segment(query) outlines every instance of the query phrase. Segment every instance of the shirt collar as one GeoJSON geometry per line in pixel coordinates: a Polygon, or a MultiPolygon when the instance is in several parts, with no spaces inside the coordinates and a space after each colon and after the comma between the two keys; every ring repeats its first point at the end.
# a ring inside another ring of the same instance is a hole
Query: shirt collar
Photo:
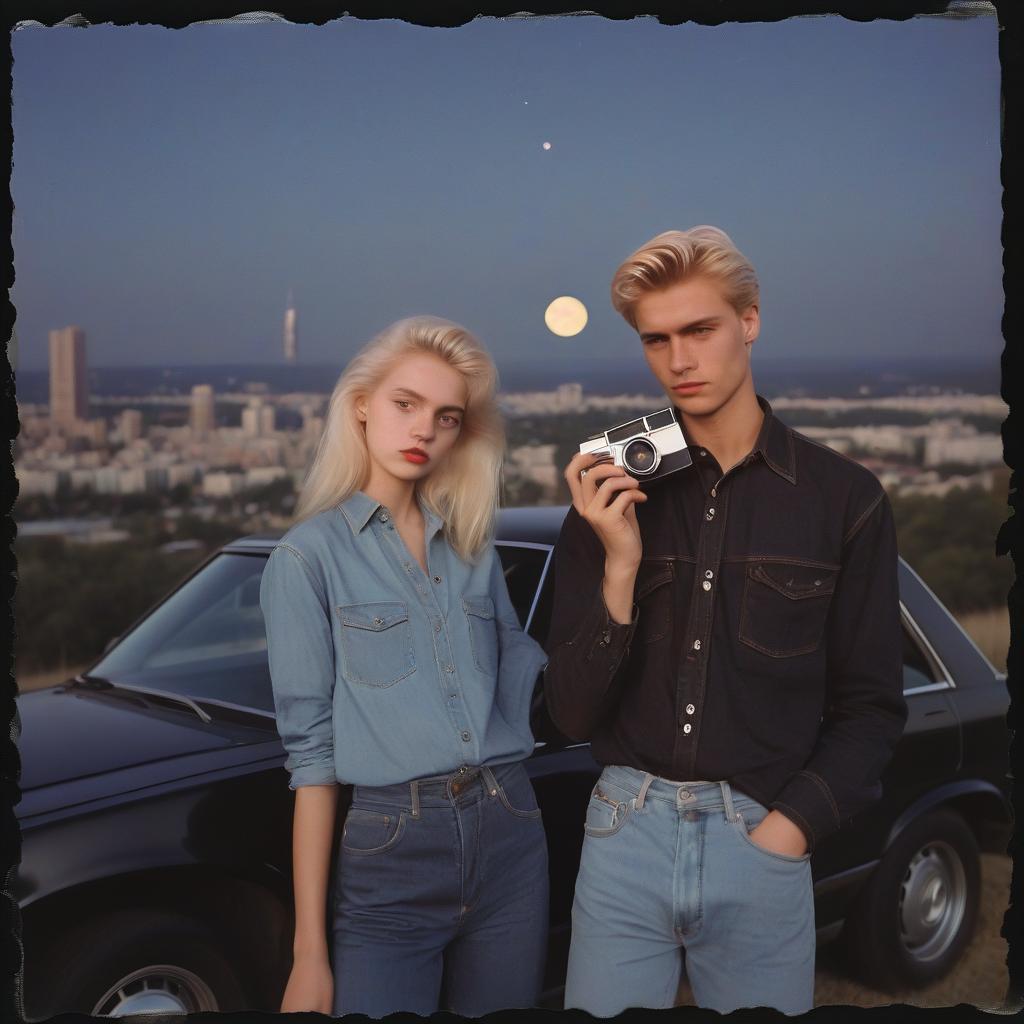
{"type": "Polygon", "coordinates": [[[757,401],[764,414],[763,422],[752,451],[761,455],[767,465],[780,476],[792,484],[796,484],[795,454],[792,431],[774,415],[768,400],[757,394],[757,401]]]}
{"type": "MultiPolygon", "coordinates": [[[[358,534],[366,527],[377,511],[384,506],[362,491],[356,491],[338,506],[354,533],[358,534]]],[[[417,498],[426,523],[426,540],[428,543],[443,525],[441,518],[428,508],[422,498],[417,493],[417,498]]]]}

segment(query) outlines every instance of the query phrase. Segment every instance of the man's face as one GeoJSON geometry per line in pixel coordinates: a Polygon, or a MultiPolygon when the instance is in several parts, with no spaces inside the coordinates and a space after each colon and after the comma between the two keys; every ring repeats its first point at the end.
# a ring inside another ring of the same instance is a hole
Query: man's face
{"type": "Polygon", "coordinates": [[[636,324],[648,365],[677,409],[686,416],[703,417],[715,414],[750,384],[750,347],[759,333],[759,313],[756,305],[738,315],[725,298],[719,283],[707,277],[697,276],[665,288],[647,293],[635,305],[636,324]]]}

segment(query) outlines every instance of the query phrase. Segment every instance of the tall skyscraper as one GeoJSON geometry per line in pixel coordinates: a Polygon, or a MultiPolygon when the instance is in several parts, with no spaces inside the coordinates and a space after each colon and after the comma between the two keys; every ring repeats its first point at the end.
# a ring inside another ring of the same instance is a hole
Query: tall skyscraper
{"type": "Polygon", "coordinates": [[[73,430],[77,420],[88,420],[88,397],[85,331],[76,325],[49,331],[50,411],[51,425],[73,430]]]}
{"type": "Polygon", "coordinates": [[[213,431],[215,424],[214,388],[210,385],[201,384],[193,386],[191,393],[190,418],[190,426],[195,437],[204,437],[213,431]]]}
{"type": "Polygon", "coordinates": [[[289,289],[287,306],[284,317],[283,344],[284,360],[289,363],[295,363],[297,356],[297,312],[294,306],[291,288],[289,289]]]}

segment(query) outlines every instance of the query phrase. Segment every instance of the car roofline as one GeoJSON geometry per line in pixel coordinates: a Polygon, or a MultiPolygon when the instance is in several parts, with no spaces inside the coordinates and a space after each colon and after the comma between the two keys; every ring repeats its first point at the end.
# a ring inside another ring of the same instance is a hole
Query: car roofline
{"type": "MultiPolygon", "coordinates": [[[[526,543],[539,543],[550,548],[557,537],[561,523],[568,510],[568,505],[551,506],[531,506],[503,508],[499,510],[495,541],[500,542],[509,542],[520,540],[526,543]],[[523,528],[531,535],[529,539],[515,535],[523,528]]],[[[272,550],[287,531],[283,529],[266,531],[241,536],[224,544],[221,550],[230,553],[268,553],[272,550]]]]}

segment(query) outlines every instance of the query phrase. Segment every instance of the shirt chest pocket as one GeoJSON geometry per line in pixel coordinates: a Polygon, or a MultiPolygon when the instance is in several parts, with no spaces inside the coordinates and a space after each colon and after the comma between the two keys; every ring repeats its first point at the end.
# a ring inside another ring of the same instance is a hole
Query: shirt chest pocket
{"type": "Polygon", "coordinates": [[[498,671],[498,638],[493,601],[489,596],[463,597],[462,604],[467,618],[474,665],[481,673],[493,677],[498,671]]]}
{"type": "Polygon", "coordinates": [[[343,669],[346,678],[357,684],[379,687],[390,686],[414,672],[416,667],[412,631],[408,618],[408,606],[402,602],[379,602],[337,606],[336,610],[340,620],[341,638],[340,650],[343,669]]]}
{"type": "Polygon", "coordinates": [[[788,657],[813,652],[820,646],[838,574],[838,568],[823,568],[797,563],[775,562],[755,562],[747,568],[739,618],[739,640],[762,653],[774,657],[788,657]]]}
{"type": "Polygon", "coordinates": [[[672,582],[674,575],[672,562],[665,560],[642,562],[638,571],[635,591],[638,614],[636,641],[641,644],[650,644],[664,639],[670,630],[672,603],[672,582]]]}

